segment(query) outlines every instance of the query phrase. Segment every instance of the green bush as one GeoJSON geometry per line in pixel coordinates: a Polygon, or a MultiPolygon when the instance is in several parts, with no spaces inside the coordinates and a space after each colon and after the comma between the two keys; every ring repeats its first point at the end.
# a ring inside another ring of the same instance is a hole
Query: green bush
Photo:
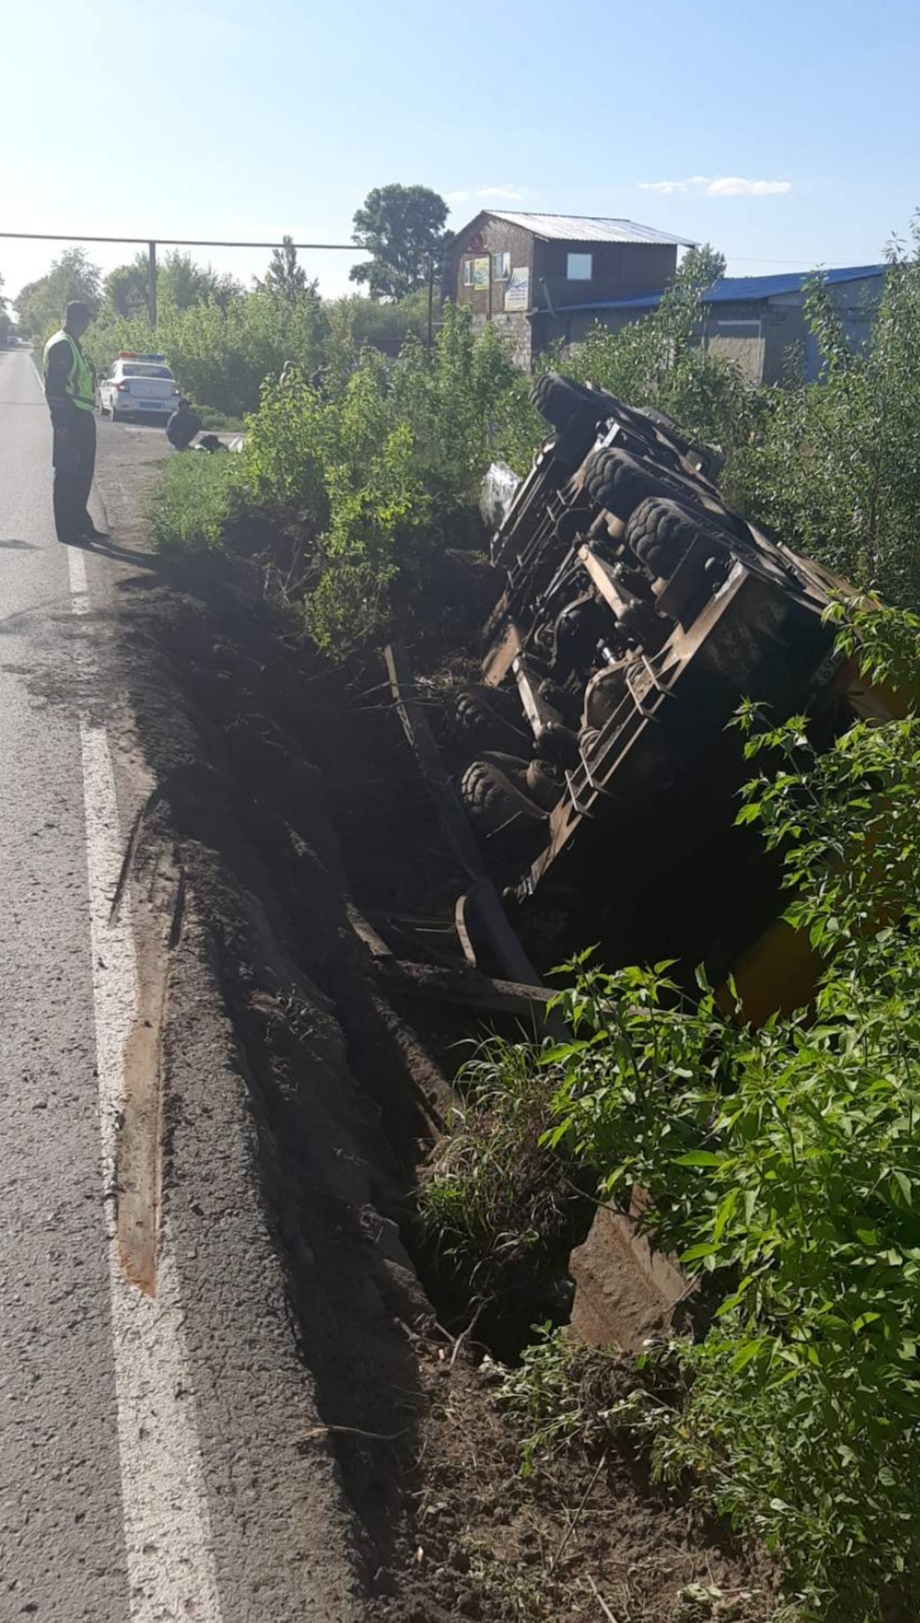
{"type": "Polygon", "coordinates": [[[165,465],[150,494],[148,510],[155,546],[159,551],[195,553],[212,550],[220,546],[227,526],[235,511],[239,488],[239,456],[187,452],[171,458],[165,465]]]}
{"type": "Polygon", "coordinates": [[[295,526],[303,544],[306,576],[305,620],[318,645],[338,655],[380,633],[390,621],[397,583],[403,602],[418,592],[437,550],[469,536],[478,479],[498,438],[497,417],[501,401],[519,377],[495,333],[475,339],[468,314],[450,309],[431,352],[410,338],[394,362],[372,348],[363,348],[340,391],[316,387],[297,369],[264,387],[260,409],[250,420],[242,472],[252,504],[284,526],[295,526]]]}
{"type": "MultiPolygon", "coordinates": [[[[684,1408],[639,1403],[640,1419],[653,1431],[658,1469],[673,1478],[689,1472],[703,1498],[768,1544],[784,1564],[797,1616],[827,1623],[869,1623],[916,1616],[920,1600],[920,1108],[920,719],[911,716],[881,725],[858,724],[822,756],[812,752],[802,719],[758,733],[747,716],[749,758],[765,770],[752,782],[740,817],[760,823],[769,844],[783,852],[791,897],[787,916],[825,956],[827,965],[813,1010],[754,1029],[722,1016],[705,986],[698,1004],[681,1001],[664,974],[634,970],[611,976],[583,965],[578,984],[563,1000],[574,1039],[546,1057],[561,1073],[554,1137],[596,1168],[605,1192],[639,1183],[649,1190],[659,1243],[679,1249],[686,1266],[710,1272],[723,1301],[709,1334],[673,1348],[692,1384],[684,1408]]],[[[856,628],[843,633],[847,652],[861,639],[863,665],[878,676],[920,683],[920,621],[866,607],[856,628]]]]}
{"type": "Polygon", "coordinates": [[[155,331],[145,317],[123,318],[106,304],[87,334],[86,347],[98,372],[107,370],[120,350],[165,354],[184,393],[230,418],[239,419],[258,408],[263,383],[268,376],[277,377],[287,363],[296,363],[308,370],[321,364],[324,324],[320,299],[308,290],[292,300],[263,289],[245,294],[239,293],[222,302],[215,297],[181,308],[166,301],[161,304],[155,331]]]}

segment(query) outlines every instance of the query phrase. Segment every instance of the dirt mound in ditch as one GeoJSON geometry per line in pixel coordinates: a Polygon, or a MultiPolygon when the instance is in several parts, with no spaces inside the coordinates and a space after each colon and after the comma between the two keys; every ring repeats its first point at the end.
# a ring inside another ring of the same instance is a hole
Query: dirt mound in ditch
{"type": "Polygon", "coordinates": [[[250,1094],[266,1202],[287,1272],[292,1318],[362,1534],[367,1617],[385,1623],[615,1618],[640,1623],[693,1623],[711,1617],[761,1619],[768,1613],[767,1597],[743,1599],[753,1581],[738,1552],[726,1554],[688,1511],[650,1493],[621,1460],[563,1457],[528,1482],[519,1475],[520,1430],[498,1414],[492,1380],[478,1371],[468,1343],[442,1331],[403,1242],[418,1162],[443,1129],[451,1097],[438,1060],[482,1022],[428,1015],[423,1025],[383,995],[348,908],[415,914],[450,904],[461,887],[376,666],[330,670],[304,647],[289,616],[261,600],[255,568],[220,558],[122,590],[126,682],[144,749],[159,788],[138,843],[172,842],[190,902],[206,929],[217,991],[229,1015],[250,1094]]]}

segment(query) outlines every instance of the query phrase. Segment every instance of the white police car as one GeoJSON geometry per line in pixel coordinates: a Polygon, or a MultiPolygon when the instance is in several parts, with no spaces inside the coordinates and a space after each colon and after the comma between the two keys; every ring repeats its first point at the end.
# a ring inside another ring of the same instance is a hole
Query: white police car
{"type": "Polygon", "coordinates": [[[98,402],[101,416],[111,415],[113,422],[132,416],[164,423],[175,409],[180,392],[173,373],[162,355],[121,352],[110,373],[98,382],[98,402]]]}

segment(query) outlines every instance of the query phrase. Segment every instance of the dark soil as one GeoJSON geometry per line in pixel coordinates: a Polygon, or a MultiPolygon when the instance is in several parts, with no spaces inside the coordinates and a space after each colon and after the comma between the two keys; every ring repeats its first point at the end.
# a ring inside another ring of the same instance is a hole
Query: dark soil
{"type": "MultiPolygon", "coordinates": [[[[124,582],[121,617],[129,692],[144,749],[160,790],[141,840],[171,840],[183,869],[188,907],[207,925],[216,982],[235,1030],[259,1136],[265,1193],[288,1274],[292,1317],[336,1450],[346,1491],[363,1530],[368,1619],[376,1623],[616,1619],[618,1623],[691,1623],[711,1617],[762,1620],[770,1609],[740,1554],[723,1549],[687,1509],[652,1493],[619,1457],[562,1456],[526,1480],[519,1474],[521,1432],[496,1407],[494,1381],[475,1367],[484,1349],[460,1340],[458,1310],[446,1334],[405,1249],[417,1166],[441,1133],[452,1098],[447,1079],[460,1039],[475,1035],[482,1021],[390,1003],[375,980],[372,958],[350,923],[349,903],[366,914],[448,912],[461,886],[375,663],[330,670],[303,645],[291,616],[261,600],[259,570],[244,558],[220,558],[124,582]],[[694,1582],[713,1591],[701,1599],[683,1593],[694,1582]]],[[[461,563],[452,558],[442,616],[457,631],[461,563]]]]}
{"type": "Polygon", "coordinates": [[[460,1619],[513,1623],[568,1618],[574,1623],[597,1623],[610,1613],[621,1623],[701,1623],[708,1618],[758,1623],[770,1616],[771,1596],[765,1573],[745,1563],[738,1551],[722,1547],[688,1510],[638,1484],[627,1460],[614,1451],[588,1458],[578,1450],[546,1461],[528,1478],[520,1473],[523,1428],[500,1411],[495,1402],[496,1369],[487,1361],[477,1368],[461,1358],[451,1367],[451,1350],[423,1343],[418,1346],[421,1385],[427,1401],[424,1459],[410,1495],[396,1593],[372,1614],[379,1623],[453,1623],[460,1619]]]}

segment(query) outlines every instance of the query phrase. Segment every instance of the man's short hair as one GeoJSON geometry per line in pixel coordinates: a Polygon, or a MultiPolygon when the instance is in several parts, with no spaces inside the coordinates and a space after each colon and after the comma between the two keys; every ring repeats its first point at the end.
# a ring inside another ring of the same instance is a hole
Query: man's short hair
{"type": "Polygon", "coordinates": [[[87,303],[81,300],[73,300],[66,303],[64,315],[65,317],[65,323],[74,319],[85,318],[87,321],[91,319],[91,311],[87,303]]]}

